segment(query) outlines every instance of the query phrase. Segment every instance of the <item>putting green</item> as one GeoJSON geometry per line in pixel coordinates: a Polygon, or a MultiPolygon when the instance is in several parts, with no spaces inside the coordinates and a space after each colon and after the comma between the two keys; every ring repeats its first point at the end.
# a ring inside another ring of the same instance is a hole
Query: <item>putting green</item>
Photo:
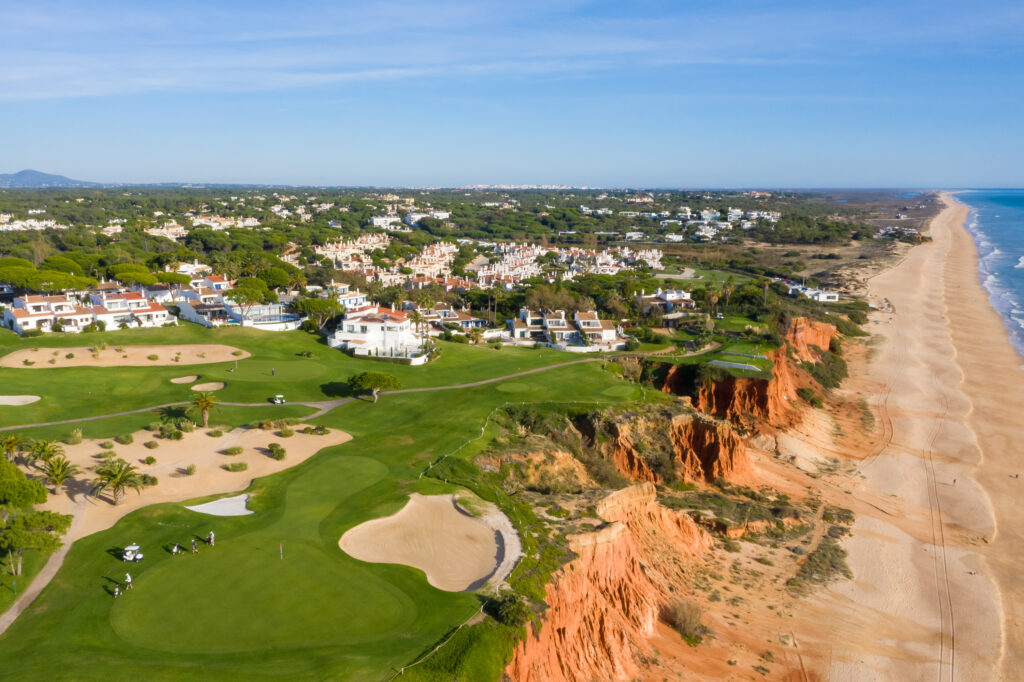
{"type": "Polygon", "coordinates": [[[505,382],[497,386],[497,390],[506,393],[528,393],[536,388],[531,384],[523,382],[505,382]]]}
{"type": "Polygon", "coordinates": [[[215,548],[202,547],[198,556],[187,554],[164,563],[136,577],[134,590],[117,600],[111,611],[111,624],[118,635],[131,644],[148,649],[180,653],[242,653],[274,648],[308,648],[340,642],[357,643],[399,633],[417,619],[416,603],[391,584],[325,550],[317,544],[285,542],[285,559],[280,560],[278,543],[262,534],[234,540],[222,539],[215,548]]]}
{"type": "Polygon", "coordinates": [[[602,395],[613,397],[633,398],[638,396],[640,391],[637,386],[630,385],[620,385],[612,386],[602,391],[602,395]]]}

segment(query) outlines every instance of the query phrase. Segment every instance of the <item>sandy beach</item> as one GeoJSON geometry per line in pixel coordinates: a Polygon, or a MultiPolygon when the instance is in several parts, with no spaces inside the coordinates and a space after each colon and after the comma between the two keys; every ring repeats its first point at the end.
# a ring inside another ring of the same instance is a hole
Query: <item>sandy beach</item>
{"type": "Polygon", "coordinates": [[[871,318],[870,331],[879,337],[867,368],[853,368],[862,389],[869,386],[885,440],[859,464],[859,476],[850,479],[851,501],[861,502],[853,537],[844,543],[855,578],[837,585],[811,599],[805,617],[830,626],[830,635],[805,640],[814,671],[830,680],[966,680],[1017,679],[1024,637],[1015,619],[1022,599],[1020,569],[1024,512],[1016,500],[1024,491],[1024,479],[1014,446],[1023,432],[1019,416],[1024,408],[1024,371],[1004,327],[978,280],[976,247],[964,226],[968,208],[944,194],[945,209],[931,222],[932,241],[912,249],[901,263],[870,280],[868,295],[881,310],[871,318]]]}

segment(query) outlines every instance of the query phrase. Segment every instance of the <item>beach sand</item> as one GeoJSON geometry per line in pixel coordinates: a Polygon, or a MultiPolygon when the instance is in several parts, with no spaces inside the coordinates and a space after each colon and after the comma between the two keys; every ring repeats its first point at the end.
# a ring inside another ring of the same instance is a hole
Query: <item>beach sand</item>
{"type": "Polygon", "coordinates": [[[1015,622],[1024,595],[1020,573],[1024,511],[1016,499],[1024,493],[1024,471],[1016,452],[1024,408],[1024,372],[1003,325],[978,280],[976,247],[964,226],[968,208],[944,194],[945,209],[932,222],[930,242],[912,249],[901,263],[870,280],[869,297],[883,310],[873,316],[868,330],[880,337],[868,367],[852,368],[875,387],[872,401],[886,438],[879,449],[868,454],[847,486],[851,506],[859,509],[853,537],[843,542],[854,577],[813,596],[804,604],[802,621],[817,624],[818,632],[806,629],[801,639],[807,668],[829,680],[965,680],[1018,679],[1024,633],[1015,622]]]}

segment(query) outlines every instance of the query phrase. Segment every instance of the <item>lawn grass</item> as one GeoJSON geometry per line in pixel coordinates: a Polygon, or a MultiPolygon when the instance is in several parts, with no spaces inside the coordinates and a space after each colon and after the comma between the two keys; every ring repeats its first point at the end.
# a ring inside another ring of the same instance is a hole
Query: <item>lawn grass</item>
{"type": "Polygon", "coordinates": [[[268,332],[238,328],[211,329],[187,324],[169,328],[124,330],[92,334],[50,334],[26,340],[9,331],[0,331],[0,356],[24,348],[55,348],[90,345],[104,340],[109,346],[147,344],[179,345],[201,343],[221,343],[249,351],[253,357],[224,363],[143,367],[0,368],[0,386],[17,386],[16,394],[40,395],[42,400],[25,406],[4,408],[0,413],[0,426],[35,423],[94,416],[188,400],[192,392],[189,386],[169,383],[172,378],[195,373],[199,382],[223,381],[226,387],[216,393],[221,401],[255,403],[266,402],[275,394],[284,394],[289,402],[331,399],[348,395],[347,378],[362,371],[384,371],[398,376],[406,388],[466,383],[581,358],[575,355],[545,348],[537,350],[511,347],[496,351],[488,347],[440,342],[441,357],[425,366],[417,367],[354,358],[325,345],[320,337],[303,332],[268,332]],[[312,358],[299,357],[305,352],[314,354],[312,358]]]}
{"type": "MultiPolygon", "coordinates": [[[[129,514],[112,528],[77,542],[55,579],[0,640],[0,669],[15,670],[21,680],[90,679],[256,679],[279,676],[294,679],[381,679],[430,648],[479,609],[479,598],[474,594],[441,592],[430,586],[422,572],[405,566],[360,563],[339,550],[338,539],[350,526],[397,511],[411,492],[455,492],[455,486],[418,476],[431,461],[456,452],[464,457],[480,441],[481,429],[494,409],[512,402],[620,402],[637,396],[635,390],[593,362],[508,381],[452,391],[383,395],[377,403],[355,400],[313,421],[352,433],[352,442],[326,448],[301,465],[255,482],[251,488],[253,516],[215,517],[193,513],[176,504],[155,505],[129,514]],[[148,557],[143,564],[130,566],[136,588],[116,601],[108,593],[113,580],[122,580],[125,568],[111,550],[137,540],[148,557]],[[192,534],[204,537],[211,529],[217,533],[217,547],[201,547],[200,555],[172,557],[164,548],[177,541],[186,547],[192,534]]],[[[462,369],[463,376],[496,375],[509,370],[502,353],[486,349],[488,360],[462,369]]],[[[431,679],[445,679],[451,658],[446,653],[420,673],[431,679]]],[[[494,662],[485,656],[465,674],[494,670],[494,662]]]]}

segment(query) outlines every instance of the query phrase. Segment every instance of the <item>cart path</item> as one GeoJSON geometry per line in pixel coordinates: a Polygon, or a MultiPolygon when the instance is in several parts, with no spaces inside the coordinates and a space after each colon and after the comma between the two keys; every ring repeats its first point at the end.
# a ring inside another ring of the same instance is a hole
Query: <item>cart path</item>
{"type": "MultiPolygon", "coordinates": [[[[380,395],[426,392],[471,388],[574,365],[612,360],[617,356],[610,358],[586,358],[522,371],[502,376],[458,384],[382,391],[380,395]]],[[[188,400],[170,403],[102,415],[29,424],[0,427],[0,431],[5,431],[77,423],[143,413],[170,407],[189,405],[188,400]]],[[[355,396],[331,400],[315,401],[298,401],[287,403],[291,405],[301,405],[318,410],[302,419],[317,418],[338,407],[356,399],[355,396]]],[[[219,402],[224,406],[251,407],[272,406],[269,402],[250,403],[228,402],[219,402]]],[[[675,346],[649,353],[635,354],[639,357],[674,351],[675,346]]]]}
{"type": "MultiPolygon", "coordinates": [[[[28,587],[4,613],[0,614],[0,636],[4,633],[15,621],[34,601],[57,573],[73,543],[66,543],[51,555],[44,566],[31,582],[28,587]]],[[[603,362],[608,358],[586,358],[518,372],[493,378],[453,385],[404,389],[383,392],[379,395],[424,392],[470,388],[544,372],[563,367],[586,363],[603,362]]],[[[187,402],[177,402],[105,415],[25,425],[2,427],[0,431],[82,422],[141,413],[164,408],[191,404],[187,402]]],[[[333,409],[356,399],[352,397],[323,401],[305,401],[290,403],[316,408],[317,412],[307,416],[303,419],[319,417],[333,409]]],[[[675,350],[675,345],[659,351],[635,354],[638,357],[667,353],[675,350]]],[[[266,406],[270,403],[235,403],[225,402],[218,404],[232,406],[266,406]]],[[[81,514],[75,514],[75,521],[80,518],[81,514]]]]}

